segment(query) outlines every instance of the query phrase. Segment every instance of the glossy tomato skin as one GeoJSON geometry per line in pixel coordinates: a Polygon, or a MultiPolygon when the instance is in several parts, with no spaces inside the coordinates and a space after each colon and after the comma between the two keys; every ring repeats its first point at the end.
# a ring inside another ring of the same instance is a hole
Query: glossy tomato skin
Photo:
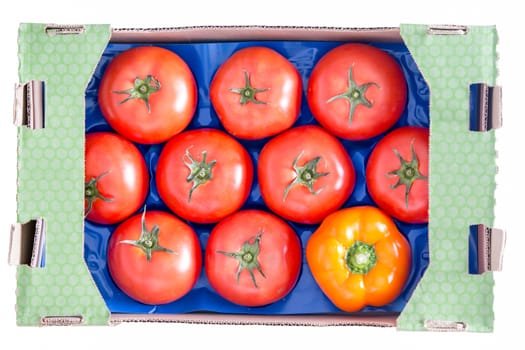
{"type": "Polygon", "coordinates": [[[302,251],[300,241],[292,228],[285,222],[276,216],[267,212],[259,210],[243,210],[235,213],[221,221],[212,231],[208,240],[205,255],[205,271],[210,284],[218,294],[235,304],[252,307],[267,305],[284,298],[294,287],[298,279],[302,262],[302,251]],[[247,243],[253,246],[257,245],[258,253],[254,254],[261,270],[252,267],[253,279],[248,268],[242,268],[240,274],[236,277],[243,254],[237,259],[230,254],[240,252],[247,243]]]}
{"type": "Polygon", "coordinates": [[[341,207],[351,194],[355,184],[355,172],[353,164],[343,145],[333,136],[318,126],[308,125],[291,129],[275,137],[264,146],[260,154],[258,164],[258,178],[262,196],[265,203],[272,211],[286,219],[301,223],[310,224],[320,223],[325,216],[341,207]],[[301,184],[293,184],[296,179],[300,178],[296,169],[315,162],[316,157],[318,161],[314,168],[319,177],[313,183],[311,188],[301,184]]]}
{"type": "Polygon", "coordinates": [[[240,208],[246,200],[250,192],[253,179],[253,166],[250,156],[240,143],[224,132],[213,129],[199,129],[182,133],[176,136],[166,144],[159,157],[156,174],[156,182],[158,191],[162,199],[171,210],[181,217],[196,223],[212,223],[217,222],[240,208]],[[204,180],[200,185],[198,180],[200,170],[196,170],[201,162],[206,163],[210,173],[204,174],[210,179],[204,180]]]}
{"type": "Polygon", "coordinates": [[[317,283],[325,295],[340,309],[347,312],[356,312],[368,305],[378,307],[386,305],[394,301],[400,294],[404,288],[410,273],[412,255],[409,243],[399,231],[390,217],[379,209],[371,206],[361,206],[342,209],[333,213],[327,217],[309,239],[306,249],[306,258],[310,269],[317,283]]]}
{"type": "Polygon", "coordinates": [[[86,219],[99,224],[115,224],[125,219],[137,211],[143,204],[147,195],[149,186],[149,175],[144,159],[137,147],[124,138],[116,134],[108,132],[99,132],[86,134],[85,153],[85,179],[86,189],[85,210],[87,214],[86,219]]]}
{"type": "Polygon", "coordinates": [[[242,49],[234,53],[217,71],[210,85],[210,98],[215,110],[225,129],[234,136],[244,139],[260,139],[274,135],[291,127],[297,119],[300,111],[302,90],[302,81],[297,69],[285,58],[277,52],[269,48],[256,46],[242,49]],[[253,94],[253,99],[243,99],[243,92],[248,83],[251,88],[258,89],[253,94]]]}
{"type": "Polygon", "coordinates": [[[196,84],[191,71],[185,62],[176,54],[166,49],[153,46],[140,46],[122,52],[111,61],[104,72],[99,88],[98,99],[102,113],[112,128],[127,138],[138,143],[147,144],[161,143],[180,132],[190,123],[197,105],[197,93],[196,84]],[[131,98],[130,90],[136,86],[139,90],[142,83],[148,86],[147,98],[131,98]],[[143,81],[140,85],[138,79],[143,81]]]}
{"type": "Polygon", "coordinates": [[[421,127],[409,126],[396,129],[382,138],[374,148],[367,162],[366,175],[367,187],[372,198],[378,206],[397,219],[410,223],[424,223],[428,222],[429,197],[428,190],[429,160],[429,129],[421,127]],[[408,184],[401,179],[408,171],[412,176],[408,184]],[[408,163],[406,169],[402,170],[403,163],[408,163]]]}
{"type": "Polygon", "coordinates": [[[116,285],[131,298],[145,304],[156,305],[172,302],[182,297],[190,291],[198,279],[202,266],[202,254],[197,236],[191,227],[174,216],[163,211],[150,211],[145,214],[141,213],[130,218],[117,227],[111,236],[108,247],[107,260],[109,271],[116,285]],[[150,233],[156,225],[158,229],[158,245],[170,251],[153,251],[149,261],[144,250],[137,246],[130,244],[130,242],[140,240],[143,222],[150,233]]]}
{"type": "Polygon", "coordinates": [[[333,49],[320,59],[314,68],[310,77],[307,92],[307,98],[309,106],[314,116],[322,126],[341,138],[352,140],[364,140],[378,135],[386,131],[395,124],[402,114],[407,100],[407,83],[400,65],[385,51],[366,44],[351,43],[342,45],[333,49]],[[358,102],[352,102],[347,98],[342,97],[335,98],[351,90],[359,96],[358,102]],[[350,88],[349,80],[352,79],[361,91],[356,91],[350,88]],[[355,104],[355,109],[352,113],[351,104],[355,104]]]}

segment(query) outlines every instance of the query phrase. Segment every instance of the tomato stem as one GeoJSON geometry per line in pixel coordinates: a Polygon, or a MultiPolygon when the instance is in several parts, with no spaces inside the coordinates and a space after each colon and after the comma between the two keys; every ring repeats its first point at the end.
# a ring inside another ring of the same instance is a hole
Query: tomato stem
{"type": "Polygon", "coordinates": [[[329,175],[329,172],[321,173],[317,172],[316,168],[321,159],[320,155],[310,160],[302,166],[300,166],[297,164],[304,151],[300,151],[302,152],[293,160],[292,166],[296,174],[295,178],[285,189],[283,197],[283,201],[285,201],[288,194],[292,187],[297,185],[301,185],[307,187],[311,194],[316,195],[320,193],[324,188],[320,188],[316,192],[313,187],[316,180],[321,177],[329,175]]]}
{"type": "Polygon", "coordinates": [[[394,189],[402,185],[405,185],[405,199],[406,209],[409,205],[409,194],[413,184],[417,180],[428,181],[428,177],[420,173],[419,166],[419,160],[418,160],[414,145],[414,141],[412,138],[411,143],[411,157],[412,159],[408,161],[403,158],[397,149],[393,149],[400,162],[400,168],[386,173],[387,176],[398,176],[398,180],[396,184],[392,185],[391,188],[394,189]]]}
{"type": "Polygon", "coordinates": [[[141,249],[146,255],[147,261],[151,261],[152,255],[153,253],[158,251],[165,252],[169,254],[177,255],[177,252],[167,248],[160,246],[159,241],[159,237],[160,229],[158,225],[154,225],[151,231],[147,231],[145,215],[146,217],[146,208],[144,208],[141,221],[141,232],[140,236],[138,240],[123,240],[119,241],[119,244],[128,244],[136,247],[141,249]]]}
{"type": "Polygon", "coordinates": [[[214,160],[207,162],[207,151],[201,151],[202,159],[199,163],[191,154],[188,147],[183,157],[183,161],[185,165],[190,169],[190,173],[186,179],[187,182],[193,182],[193,183],[188,196],[188,202],[190,202],[192,197],[193,192],[201,185],[209,181],[213,178],[212,171],[213,168],[218,161],[214,160]],[[186,158],[190,160],[188,162],[186,158]]]}
{"type": "Polygon", "coordinates": [[[266,102],[260,101],[256,99],[256,94],[260,92],[264,92],[269,90],[269,88],[255,88],[251,85],[250,78],[248,72],[244,71],[245,82],[245,86],[241,88],[230,88],[230,91],[236,93],[240,95],[240,105],[244,105],[250,102],[257,104],[266,104],[266,102]]]}
{"type": "Polygon", "coordinates": [[[239,262],[238,271],[237,269],[236,278],[238,284],[239,282],[240,275],[243,270],[248,271],[255,287],[258,288],[257,282],[254,273],[254,268],[258,271],[262,277],[266,279],[266,275],[265,275],[259,262],[258,257],[260,250],[260,245],[261,239],[263,232],[258,232],[256,236],[250,238],[244,242],[241,248],[237,252],[233,252],[217,251],[217,253],[222,254],[235,259],[239,262]]]}
{"type": "Polygon", "coordinates": [[[160,81],[156,79],[151,75],[147,75],[146,78],[142,79],[137,76],[134,81],[133,87],[123,90],[113,91],[113,93],[120,94],[125,94],[130,95],[123,100],[118,103],[123,104],[130,100],[135,99],[141,99],[145,104],[149,114],[151,111],[149,100],[150,96],[155,93],[161,89],[161,85],[160,81]]]}
{"type": "Polygon", "coordinates": [[[376,265],[377,261],[377,257],[375,249],[373,245],[359,241],[355,241],[348,249],[346,253],[345,260],[347,266],[350,271],[355,274],[366,274],[376,265]]]}
{"type": "Polygon", "coordinates": [[[112,202],[114,199],[106,197],[99,192],[98,187],[98,183],[100,179],[101,179],[109,173],[109,171],[106,171],[101,174],[85,183],[85,198],[87,201],[87,206],[85,212],[85,217],[87,217],[93,207],[95,200],[101,200],[105,202],[112,202]]]}
{"type": "Polygon", "coordinates": [[[350,104],[349,115],[349,126],[352,122],[353,118],[356,109],[358,105],[363,105],[369,108],[373,107],[373,102],[367,99],[365,95],[368,88],[373,85],[378,88],[381,88],[378,84],[374,82],[370,82],[360,85],[357,84],[353,76],[353,65],[349,68],[348,75],[348,89],[344,92],[340,94],[334,96],[327,100],[326,103],[330,103],[338,99],[343,99],[347,100],[350,104]]]}

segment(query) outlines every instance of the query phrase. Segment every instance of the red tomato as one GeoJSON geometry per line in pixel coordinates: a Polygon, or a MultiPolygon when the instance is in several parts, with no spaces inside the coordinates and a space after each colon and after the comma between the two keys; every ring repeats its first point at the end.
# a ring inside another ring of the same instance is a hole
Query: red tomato
{"type": "Polygon", "coordinates": [[[302,84],[300,75],[294,66],[285,58],[274,50],[263,47],[249,47],[240,50],[233,54],[218,70],[210,86],[210,97],[215,110],[225,129],[234,136],[245,139],[258,139],[271,136],[291,127],[296,120],[299,114],[301,103],[302,84]]]}
{"type": "Polygon", "coordinates": [[[106,132],[86,134],[85,163],[85,205],[86,219],[101,224],[112,224],[122,221],[138,210],[142,205],[147,195],[149,184],[149,174],[143,156],[135,145],[117,134],[106,132]]]}
{"type": "Polygon", "coordinates": [[[402,114],[407,100],[407,84],[402,69],[394,59],[384,51],[368,45],[352,43],[337,47],[326,54],[315,66],[310,77],[307,92],[307,98],[309,106],[315,118],[327,129],[339,137],[352,140],[361,140],[373,137],[384,132],[394,125],[402,114]]]}
{"type": "Polygon", "coordinates": [[[121,53],[111,61],[105,71],[100,84],[98,97],[101,110],[104,116],[114,130],[133,141],[145,144],[159,143],[165,141],[181,131],[189,124],[195,111],[197,100],[196,84],[191,71],[185,62],[176,54],[166,49],[152,46],[143,46],[130,49],[121,53]]]}
{"type": "Polygon", "coordinates": [[[378,206],[397,219],[411,223],[428,223],[428,185],[429,163],[429,130],[421,127],[404,127],[392,131],[380,140],[373,150],[367,163],[366,176],[367,186],[371,196],[378,206]]]}
{"type": "Polygon", "coordinates": [[[269,208],[277,214],[289,220],[309,224],[318,223],[323,220],[325,216],[341,207],[352,192],[355,184],[355,173],[352,161],[343,146],[336,138],[318,126],[301,126],[287,131],[270,140],[263,148],[260,154],[258,165],[258,178],[262,196],[264,201],[269,208]]]}
{"type": "Polygon", "coordinates": [[[184,132],[176,136],[166,144],[159,157],[156,174],[156,181],[159,194],[170,209],[180,216],[188,220],[199,223],[211,223],[216,222],[237,210],[243,205],[249,195],[253,179],[253,168],[249,154],[240,143],[224,132],[212,129],[201,129],[184,132]]]}
{"type": "Polygon", "coordinates": [[[199,277],[202,264],[202,254],[197,236],[190,226],[170,214],[159,211],[152,211],[147,213],[138,214],[123,222],[112,234],[108,246],[107,261],[110,273],[117,286],[130,297],[142,303],[154,305],[167,303],[177,300],[189,292],[199,277]]]}
{"type": "Polygon", "coordinates": [[[287,295],[293,288],[298,278],[301,265],[302,253],[300,241],[294,231],[287,223],[270,213],[258,210],[246,210],[235,213],[217,224],[211,233],[207,244],[205,256],[205,270],[211,286],[224,298],[236,304],[246,306],[262,306],[278,301],[287,295]]]}

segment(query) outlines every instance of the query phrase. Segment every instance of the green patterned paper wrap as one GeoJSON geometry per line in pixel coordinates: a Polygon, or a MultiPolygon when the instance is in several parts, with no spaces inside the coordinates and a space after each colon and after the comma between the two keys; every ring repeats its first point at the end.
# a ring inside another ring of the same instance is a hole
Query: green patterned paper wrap
{"type": "Polygon", "coordinates": [[[46,220],[46,264],[44,268],[30,268],[24,265],[18,267],[17,309],[17,323],[21,325],[39,325],[42,316],[83,316],[84,324],[108,324],[109,314],[83,259],[84,171],[84,158],[85,88],[109,39],[111,29],[106,25],[85,26],[85,33],[78,35],[47,35],[43,24],[21,24],[19,31],[19,78],[22,83],[32,79],[45,81],[45,129],[31,130],[25,127],[18,128],[18,222],[23,223],[41,216],[46,220]]]}
{"type": "Polygon", "coordinates": [[[423,330],[425,320],[464,322],[468,331],[491,331],[493,326],[493,276],[491,272],[480,275],[468,275],[468,247],[469,225],[480,224],[492,226],[494,218],[494,199],[496,168],[495,139],[494,130],[487,132],[469,132],[469,88],[471,83],[484,83],[494,86],[496,81],[496,52],[497,36],[495,27],[485,26],[481,27],[471,26],[466,35],[427,35],[427,25],[402,25],[401,35],[430,88],[430,204],[429,237],[430,265],[408,304],[398,320],[398,328],[409,330],[423,330]]]}

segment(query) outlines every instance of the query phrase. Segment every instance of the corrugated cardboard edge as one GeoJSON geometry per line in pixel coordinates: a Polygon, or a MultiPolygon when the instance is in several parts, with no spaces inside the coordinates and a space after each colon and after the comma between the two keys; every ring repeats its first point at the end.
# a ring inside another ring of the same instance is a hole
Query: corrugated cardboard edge
{"type": "Polygon", "coordinates": [[[400,41],[399,28],[392,27],[374,28],[323,27],[291,26],[241,25],[237,26],[199,26],[156,28],[113,28],[111,42],[187,42],[242,41],[247,40],[251,41],[260,40],[316,40],[339,41],[364,41],[385,42],[400,41]]]}
{"type": "Polygon", "coordinates": [[[362,326],[385,327],[394,327],[396,323],[397,314],[391,313],[387,314],[359,315],[338,314],[328,315],[319,314],[311,315],[261,315],[239,314],[228,314],[206,313],[202,313],[179,314],[111,314],[111,324],[115,324],[135,322],[154,322],[177,323],[216,324],[241,325],[291,326],[315,326],[319,327],[328,326],[362,326]]]}

